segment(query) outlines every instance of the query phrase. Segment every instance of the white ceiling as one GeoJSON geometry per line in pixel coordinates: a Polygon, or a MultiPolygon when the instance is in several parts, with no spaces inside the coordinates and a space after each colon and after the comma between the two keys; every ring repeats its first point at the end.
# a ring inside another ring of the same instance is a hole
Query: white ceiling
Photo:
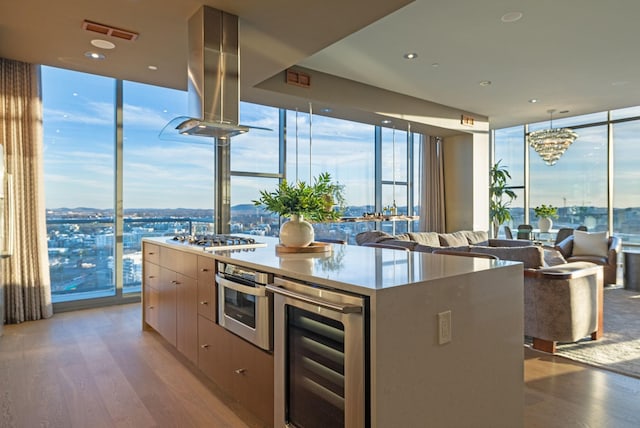
{"type": "Polygon", "coordinates": [[[0,2],[0,57],[50,65],[181,89],[186,89],[186,21],[202,3],[239,15],[240,21],[242,98],[268,103],[269,92],[256,89],[256,85],[291,66],[296,65],[489,117],[492,129],[548,119],[547,109],[570,112],[553,117],[577,115],[640,104],[640,59],[636,45],[640,31],[636,21],[640,14],[640,0],[415,0],[389,0],[372,2],[368,0],[326,0],[315,2],[280,0],[98,0],[21,0],[0,2]],[[81,23],[86,19],[138,32],[139,40],[132,42],[109,39],[118,45],[113,51],[105,51],[107,59],[97,62],[86,59],[82,54],[93,47],[88,42],[97,35],[82,30],[81,23]],[[508,12],[520,12],[524,15],[518,22],[504,23],[500,18],[508,12]],[[417,52],[418,58],[410,62],[402,58],[406,52],[417,52]],[[151,64],[158,66],[157,72],[146,69],[151,64]],[[480,86],[481,81],[491,81],[489,86],[480,86]],[[539,103],[528,103],[534,97],[539,103]]]}

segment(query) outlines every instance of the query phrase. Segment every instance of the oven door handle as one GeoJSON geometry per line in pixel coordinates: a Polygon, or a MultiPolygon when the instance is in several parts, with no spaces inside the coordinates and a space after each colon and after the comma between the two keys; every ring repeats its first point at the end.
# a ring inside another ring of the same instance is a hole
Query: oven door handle
{"type": "Polygon", "coordinates": [[[302,301],[310,304],[315,305],[337,312],[348,314],[362,313],[362,306],[356,305],[343,305],[330,302],[294,292],[285,288],[280,287],[273,284],[267,284],[266,289],[271,292],[302,301]]]}
{"type": "Polygon", "coordinates": [[[219,275],[216,275],[216,282],[224,287],[246,294],[255,296],[262,297],[266,296],[266,291],[263,286],[257,287],[252,287],[233,282],[224,278],[219,275]]]}

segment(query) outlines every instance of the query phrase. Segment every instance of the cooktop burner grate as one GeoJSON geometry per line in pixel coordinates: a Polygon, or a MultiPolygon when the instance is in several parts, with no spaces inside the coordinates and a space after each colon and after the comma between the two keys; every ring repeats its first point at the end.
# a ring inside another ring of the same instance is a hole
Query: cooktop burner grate
{"type": "Polygon", "coordinates": [[[240,236],[225,234],[185,235],[187,234],[182,234],[174,236],[174,237],[170,240],[201,247],[205,250],[241,249],[246,248],[253,248],[264,247],[268,244],[260,242],[256,242],[254,238],[246,236],[240,236]]]}

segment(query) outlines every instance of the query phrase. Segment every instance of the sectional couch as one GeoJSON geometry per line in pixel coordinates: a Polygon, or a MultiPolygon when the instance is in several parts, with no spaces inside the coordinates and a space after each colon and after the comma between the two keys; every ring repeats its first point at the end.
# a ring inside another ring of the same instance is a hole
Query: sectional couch
{"type": "Polygon", "coordinates": [[[603,266],[585,261],[567,262],[559,250],[541,246],[527,240],[489,239],[485,231],[462,231],[451,233],[422,232],[397,235],[391,235],[378,231],[362,232],[356,236],[356,242],[360,245],[463,256],[488,256],[503,260],[517,261],[523,263],[524,277],[524,335],[532,339],[532,347],[554,354],[557,342],[575,342],[588,336],[595,340],[603,335],[603,266]]]}

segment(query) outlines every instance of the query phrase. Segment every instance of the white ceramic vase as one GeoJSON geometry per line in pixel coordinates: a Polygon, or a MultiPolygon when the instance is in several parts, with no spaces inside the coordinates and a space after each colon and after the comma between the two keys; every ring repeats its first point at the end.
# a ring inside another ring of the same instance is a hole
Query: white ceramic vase
{"type": "Polygon", "coordinates": [[[538,226],[540,230],[540,232],[545,233],[549,232],[549,231],[552,227],[553,223],[551,218],[543,217],[538,220],[538,226]]]}
{"type": "Polygon", "coordinates": [[[303,215],[297,215],[293,214],[290,219],[290,220],[282,224],[280,230],[280,243],[285,246],[290,247],[305,247],[312,243],[314,239],[314,230],[311,224],[303,219],[303,215]]]}

